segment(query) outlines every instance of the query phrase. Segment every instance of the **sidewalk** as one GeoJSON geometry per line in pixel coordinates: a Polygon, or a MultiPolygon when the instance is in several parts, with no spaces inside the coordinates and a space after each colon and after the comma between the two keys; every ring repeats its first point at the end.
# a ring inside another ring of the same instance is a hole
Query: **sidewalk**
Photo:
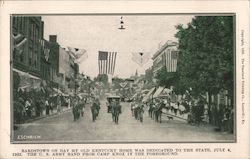
{"type": "Polygon", "coordinates": [[[187,121],[188,115],[189,114],[184,114],[180,115],[179,111],[178,111],[176,116],[175,113],[170,111],[170,110],[163,109],[162,111],[163,115],[173,117],[174,119],[178,119],[183,121],[187,121]]]}
{"type": "MultiPolygon", "coordinates": [[[[59,114],[56,109],[53,109],[52,112],[51,110],[49,115],[46,115],[46,110],[43,110],[42,115],[38,117],[34,117],[30,119],[25,120],[25,122],[21,124],[30,123],[34,121],[48,117],[49,117],[61,114],[62,113],[66,112],[72,109],[65,106],[62,106],[61,112],[59,114]]],[[[22,125],[20,124],[14,124],[17,125],[22,125]]]]}

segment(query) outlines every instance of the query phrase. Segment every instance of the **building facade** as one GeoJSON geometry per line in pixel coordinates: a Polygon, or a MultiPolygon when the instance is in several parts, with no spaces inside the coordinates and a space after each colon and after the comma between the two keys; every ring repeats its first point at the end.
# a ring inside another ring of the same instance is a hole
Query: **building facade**
{"type": "Polygon", "coordinates": [[[39,87],[41,81],[40,68],[40,59],[41,51],[40,40],[43,36],[43,22],[41,18],[42,17],[12,16],[12,20],[11,43],[11,53],[12,57],[11,61],[13,73],[13,77],[14,83],[17,78],[18,80],[18,84],[14,84],[14,89],[34,88],[35,89],[39,87]]]}
{"type": "Polygon", "coordinates": [[[35,76],[40,77],[39,73],[40,69],[40,54],[41,54],[40,50],[39,39],[41,39],[43,35],[43,23],[41,19],[41,17],[31,17],[13,16],[12,19],[12,39],[13,45],[12,50],[13,52],[12,57],[13,63],[13,67],[19,70],[25,71],[35,76]],[[18,38],[23,38],[23,40],[19,42],[18,38]]]}
{"type": "Polygon", "coordinates": [[[50,35],[49,41],[44,39],[42,39],[40,43],[41,45],[41,56],[40,60],[41,64],[40,71],[41,69],[41,77],[43,81],[43,82],[46,86],[51,88],[58,89],[59,87],[60,80],[59,79],[59,45],[56,41],[56,36],[54,35],[50,35]]]}
{"type": "Polygon", "coordinates": [[[73,92],[75,88],[75,81],[78,77],[79,71],[79,65],[75,63],[73,58],[70,55],[70,54],[65,48],[59,47],[59,72],[60,82],[59,87],[65,92],[73,92]]]}
{"type": "MultiPolygon", "coordinates": [[[[169,58],[170,56],[168,55],[172,55],[177,53],[177,48],[178,44],[175,42],[171,41],[167,41],[153,56],[152,58],[153,62],[153,68],[152,66],[153,72],[153,76],[155,77],[158,71],[164,67],[166,67],[167,71],[168,69],[169,71],[171,66],[172,68],[173,64],[169,58]]],[[[177,57],[176,59],[176,65],[177,63],[177,57]]]]}

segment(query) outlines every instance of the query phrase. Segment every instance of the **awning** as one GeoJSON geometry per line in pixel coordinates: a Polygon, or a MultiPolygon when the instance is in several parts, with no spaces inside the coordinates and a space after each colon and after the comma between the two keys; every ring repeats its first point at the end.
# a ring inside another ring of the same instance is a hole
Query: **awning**
{"type": "Polygon", "coordinates": [[[53,88],[53,89],[56,93],[63,94],[59,89],[53,88]]]}
{"type": "Polygon", "coordinates": [[[138,94],[139,93],[135,93],[132,97],[133,100],[138,94]]]}
{"type": "Polygon", "coordinates": [[[24,89],[30,87],[30,85],[24,85],[26,86],[19,87],[18,90],[19,92],[21,90],[22,91],[26,90],[24,89]]]}
{"type": "Polygon", "coordinates": [[[164,89],[164,87],[159,87],[154,94],[153,97],[154,98],[158,97],[160,94],[164,89]]]}
{"type": "Polygon", "coordinates": [[[147,89],[143,90],[141,92],[142,94],[146,94],[150,91],[147,89]]]}
{"type": "Polygon", "coordinates": [[[13,67],[13,71],[14,71],[20,74],[21,75],[22,75],[35,79],[41,79],[37,77],[30,74],[26,72],[21,71],[14,68],[13,67]]]}
{"type": "Polygon", "coordinates": [[[157,96],[159,97],[163,97],[163,98],[171,96],[169,94],[173,91],[170,89],[166,88],[162,90],[162,92],[157,96]]]}
{"type": "Polygon", "coordinates": [[[149,100],[150,97],[153,93],[155,89],[155,87],[151,88],[147,94],[146,93],[146,97],[145,95],[142,101],[145,102],[148,100],[149,100]]]}

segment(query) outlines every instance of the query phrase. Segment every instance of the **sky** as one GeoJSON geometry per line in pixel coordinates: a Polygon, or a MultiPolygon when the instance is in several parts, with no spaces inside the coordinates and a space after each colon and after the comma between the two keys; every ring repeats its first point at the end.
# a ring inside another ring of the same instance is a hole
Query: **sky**
{"type": "Polygon", "coordinates": [[[121,78],[127,78],[134,74],[137,70],[139,74],[144,74],[146,69],[153,65],[152,58],[144,65],[140,66],[132,60],[132,52],[142,52],[149,53],[151,57],[165,43],[169,40],[179,42],[174,36],[176,32],[175,26],[179,24],[187,25],[192,20],[193,16],[187,15],[160,15],[162,16],[156,15],[126,15],[124,16],[120,15],[110,15],[102,16],[94,15],[88,16],[84,15],[78,16],[42,16],[42,20],[44,21],[44,38],[48,40],[50,35],[57,35],[57,40],[61,47],[67,48],[68,46],[76,48],[86,49],[89,57],[80,64],[80,73],[83,73],[93,78],[98,75],[98,51],[104,51],[117,52],[116,64],[115,69],[114,76],[117,76],[121,78]],[[123,17],[124,27],[127,29],[119,30],[121,16],[123,17]]]}

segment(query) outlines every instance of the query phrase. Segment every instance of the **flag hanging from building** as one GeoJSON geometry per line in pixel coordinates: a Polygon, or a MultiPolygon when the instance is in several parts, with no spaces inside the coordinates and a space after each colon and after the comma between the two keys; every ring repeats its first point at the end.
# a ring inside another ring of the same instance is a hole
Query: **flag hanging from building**
{"type": "Polygon", "coordinates": [[[176,72],[177,68],[177,64],[178,52],[175,50],[168,50],[170,51],[166,52],[166,66],[167,72],[176,72]]]}
{"type": "Polygon", "coordinates": [[[27,38],[23,35],[20,33],[12,33],[13,43],[14,45],[13,50],[19,54],[19,55],[22,54],[23,50],[24,52],[24,47],[23,47],[27,40],[27,38]]]}
{"type": "Polygon", "coordinates": [[[44,55],[44,59],[47,61],[49,61],[50,53],[51,50],[50,49],[49,42],[44,39],[39,39],[39,43],[41,48],[44,55]]]}
{"type": "Polygon", "coordinates": [[[144,65],[148,62],[150,58],[150,54],[146,52],[135,52],[133,53],[132,54],[132,60],[142,67],[144,65]]]}
{"type": "Polygon", "coordinates": [[[69,52],[72,56],[74,58],[74,62],[79,64],[80,63],[89,57],[88,56],[88,55],[86,50],[84,49],[69,47],[68,48],[69,52]]]}
{"type": "Polygon", "coordinates": [[[111,52],[103,51],[99,51],[98,62],[99,70],[99,74],[106,74],[113,75],[115,70],[115,65],[117,52],[111,52]]]}

